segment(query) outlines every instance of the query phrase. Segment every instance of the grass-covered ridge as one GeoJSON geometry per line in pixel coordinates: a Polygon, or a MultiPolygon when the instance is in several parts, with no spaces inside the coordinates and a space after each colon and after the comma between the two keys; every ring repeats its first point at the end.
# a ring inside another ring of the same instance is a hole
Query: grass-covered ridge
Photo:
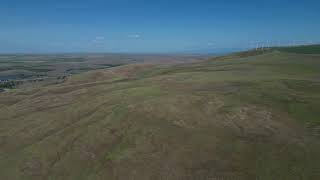
{"type": "Polygon", "coordinates": [[[281,51],[293,53],[308,54],[320,54],[320,45],[300,45],[302,46],[287,47],[275,48],[281,51]]]}
{"type": "Polygon", "coordinates": [[[157,179],[199,179],[209,177],[250,180],[291,179],[317,180],[320,176],[320,146],[319,142],[320,134],[320,56],[274,51],[267,51],[260,53],[245,53],[215,58],[202,62],[174,65],[129,65],[103,70],[99,70],[73,76],[62,84],[26,90],[15,90],[0,94],[0,179],[138,179],[142,180],[157,179]]]}

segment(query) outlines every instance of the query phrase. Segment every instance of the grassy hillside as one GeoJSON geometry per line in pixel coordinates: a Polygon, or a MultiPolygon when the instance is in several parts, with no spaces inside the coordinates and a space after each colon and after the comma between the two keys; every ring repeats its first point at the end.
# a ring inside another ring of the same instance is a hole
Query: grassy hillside
{"type": "Polygon", "coordinates": [[[307,46],[305,45],[303,46],[289,47],[275,48],[281,51],[292,53],[309,54],[320,54],[320,45],[309,45],[307,46]]]}
{"type": "Polygon", "coordinates": [[[320,173],[320,55],[297,54],[280,51],[269,52],[241,55],[237,54],[215,58],[203,62],[174,65],[130,65],[95,71],[73,76],[62,84],[26,90],[15,90],[0,94],[0,179],[8,179],[12,180],[25,179],[39,180],[86,179],[96,180],[103,179],[117,180],[130,179],[148,180],[153,179],[210,179],[215,178],[249,180],[269,180],[273,179],[290,180],[319,180],[320,173]]]}

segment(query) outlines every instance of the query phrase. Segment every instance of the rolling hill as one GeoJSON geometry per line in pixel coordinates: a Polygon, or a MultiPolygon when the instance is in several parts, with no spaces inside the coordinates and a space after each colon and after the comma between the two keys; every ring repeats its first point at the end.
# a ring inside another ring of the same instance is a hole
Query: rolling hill
{"type": "Polygon", "coordinates": [[[21,179],[41,180],[45,179],[56,180],[69,179],[114,180],[135,179],[144,180],[208,179],[219,178],[223,179],[264,180],[278,179],[297,180],[316,180],[320,178],[320,52],[306,46],[302,48],[284,48],[237,53],[226,56],[212,58],[201,62],[178,64],[138,64],[121,66],[103,70],[91,71],[72,76],[65,83],[37,88],[13,90],[0,94],[0,179],[16,180],[21,179]]]}

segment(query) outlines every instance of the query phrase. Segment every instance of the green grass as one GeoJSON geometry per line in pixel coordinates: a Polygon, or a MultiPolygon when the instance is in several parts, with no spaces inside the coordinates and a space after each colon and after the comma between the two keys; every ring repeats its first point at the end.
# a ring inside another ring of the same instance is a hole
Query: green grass
{"type": "Polygon", "coordinates": [[[294,53],[305,54],[320,54],[320,45],[311,45],[307,46],[301,46],[291,47],[275,48],[277,49],[284,52],[294,53]]]}
{"type": "Polygon", "coordinates": [[[0,179],[142,179],[171,179],[213,177],[246,180],[257,179],[318,180],[320,176],[320,118],[320,56],[274,51],[259,53],[246,52],[189,64],[149,66],[139,65],[119,67],[76,75],[63,84],[47,86],[30,90],[19,89],[0,94],[0,171],[0,179]]]}

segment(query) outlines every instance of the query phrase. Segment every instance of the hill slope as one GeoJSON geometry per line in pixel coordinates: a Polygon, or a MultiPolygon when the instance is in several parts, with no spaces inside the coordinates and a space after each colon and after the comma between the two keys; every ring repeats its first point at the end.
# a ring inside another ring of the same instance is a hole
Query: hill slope
{"type": "Polygon", "coordinates": [[[275,48],[277,49],[284,52],[294,53],[305,54],[320,54],[320,45],[305,45],[303,46],[289,47],[275,48]]]}
{"type": "Polygon", "coordinates": [[[158,179],[199,179],[209,177],[250,180],[251,179],[300,179],[315,180],[320,178],[320,120],[320,55],[293,54],[275,51],[244,56],[236,55],[215,58],[200,63],[173,65],[131,65],[104,70],[95,71],[74,76],[63,84],[36,89],[12,91],[0,94],[0,179],[121,179],[137,179],[141,180],[158,179]]]}

